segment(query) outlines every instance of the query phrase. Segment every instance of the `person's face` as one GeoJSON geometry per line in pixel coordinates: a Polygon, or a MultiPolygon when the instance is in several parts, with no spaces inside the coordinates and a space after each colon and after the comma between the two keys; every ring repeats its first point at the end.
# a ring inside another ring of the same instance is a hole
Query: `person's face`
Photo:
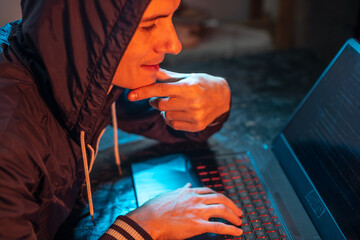
{"type": "Polygon", "coordinates": [[[172,22],[172,18],[173,14],[178,7],[181,0],[152,0],[143,14],[141,21],[130,42],[119,64],[113,79],[112,84],[123,88],[134,89],[155,83],[156,81],[156,74],[159,69],[159,65],[164,59],[166,53],[173,54],[178,54],[181,50],[181,44],[179,41],[172,22]]]}

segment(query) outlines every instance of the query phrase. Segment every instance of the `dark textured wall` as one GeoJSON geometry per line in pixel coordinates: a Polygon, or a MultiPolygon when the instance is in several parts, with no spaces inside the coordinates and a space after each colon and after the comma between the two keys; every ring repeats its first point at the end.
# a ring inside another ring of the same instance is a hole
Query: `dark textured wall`
{"type": "Polygon", "coordinates": [[[316,50],[318,54],[326,59],[331,59],[341,46],[347,39],[360,33],[359,28],[359,23],[360,1],[356,0],[307,0],[308,9],[307,18],[307,26],[305,47],[309,47],[316,50]]]}

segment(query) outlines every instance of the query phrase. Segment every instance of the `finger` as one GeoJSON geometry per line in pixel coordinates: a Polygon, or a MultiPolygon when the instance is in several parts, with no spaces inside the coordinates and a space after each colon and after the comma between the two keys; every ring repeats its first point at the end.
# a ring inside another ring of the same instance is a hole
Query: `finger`
{"type": "Polygon", "coordinates": [[[165,111],[165,116],[167,120],[172,121],[182,121],[191,123],[195,123],[197,122],[192,115],[187,112],[179,110],[176,110],[172,111],[165,111]]]}
{"type": "MultiPolygon", "coordinates": [[[[160,113],[164,120],[166,124],[167,124],[171,127],[173,127],[173,125],[175,122],[176,121],[180,121],[187,122],[186,117],[187,119],[187,114],[184,113],[180,111],[175,112],[169,111],[161,111],[160,113]],[[172,118],[170,120],[168,117],[169,115],[175,115],[170,117],[172,118]],[[179,117],[176,117],[176,115],[179,115],[179,117]]],[[[194,124],[193,123],[189,121],[191,120],[187,121],[192,124],[194,124]]]]}
{"type": "Polygon", "coordinates": [[[168,98],[160,98],[154,97],[149,100],[150,105],[154,108],[160,111],[166,111],[179,110],[188,109],[188,105],[185,101],[181,99],[176,97],[168,98]]]}
{"type": "Polygon", "coordinates": [[[191,124],[191,131],[200,131],[206,128],[213,120],[211,117],[211,119],[206,116],[204,112],[200,111],[194,111],[186,109],[183,110],[180,109],[176,110],[163,111],[162,115],[165,120],[169,122],[174,129],[175,129],[175,124],[181,125],[180,122],[188,123],[191,124]],[[210,119],[211,121],[208,120],[210,119]],[[178,121],[179,123],[176,122],[178,121]]]}
{"type": "Polygon", "coordinates": [[[206,194],[212,194],[216,193],[213,189],[206,187],[201,187],[197,188],[193,188],[193,191],[196,193],[201,195],[206,194]]]}
{"type": "MultiPolygon", "coordinates": [[[[164,121],[167,125],[175,130],[180,131],[194,132],[198,132],[203,130],[206,128],[206,124],[197,122],[189,122],[192,120],[187,121],[186,119],[188,118],[188,114],[180,113],[174,113],[178,115],[177,119],[180,119],[178,120],[169,120],[168,117],[169,115],[174,114],[170,111],[161,111],[160,113],[164,120],[164,121]],[[180,115],[181,117],[178,116],[180,115]]],[[[171,117],[175,119],[176,115],[171,117]]]]}
{"type": "Polygon", "coordinates": [[[207,205],[205,214],[206,215],[206,219],[215,218],[220,218],[224,219],[233,224],[237,226],[240,226],[242,222],[239,216],[232,211],[231,209],[224,205],[220,204],[215,204],[213,205],[207,205]]]}
{"type": "Polygon", "coordinates": [[[186,183],[184,187],[182,188],[192,188],[192,184],[190,183],[186,183]]]}
{"type": "Polygon", "coordinates": [[[173,78],[168,75],[166,70],[165,69],[161,69],[160,67],[159,71],[157,71],[156,75],[156,79],[162,81],[160,80],[164,80],[166,79],[173,78]]]}
{"type": "Polygon", "coordinates": [[[186,74],[178,73],[174,72],[163,69],[159,69],[159,70],[156,74],[156,79],[160,81],[163,81],[171,79],[175,79],[178,80],[186,77],[190,74],[186,74]]]}
{"type": "Polygon", "coordinates": [[[216,233],[214,234],[228,235],[239,236],[243,234],[243,230],[237,227],[230,225],[225,224],[220,222],[214,222],[204,221],[202,224],[203,231],[201,232],[216,233]]]}
{"type": "Polygon", "coordinates": [[[171,121],[169,121],[166,117],[166,112],[165,111],[161,111],[160,114],[163,118],[166,125],[171,126],[169,127],[173,128],[171,121]]]}
{"type": "Polygon", "coordinates": [[[195,123],[183,121],[169,120],[165,119],[165,123],[169,126],[175,130],[181,131],[194,132],[199,132],[205,129],[206,127],[206,125],[202,123],[195,123]]]}
{"type": "Polygon", "coordinates": [[[137,101],[154,97],[164,97],[179,96],[183,94],[183,88],[179,87],[180,86],[176,83],[154,83],[156,84],[149,85],[139,88],[136,89],[132,91],[128,94],[128,99],[131,101],[137,101]]]}
{"type": "Polygon", "coordinates": [[[210,205],[213,204],[222,204],[226,206],[239,216],[239,217],[243,215],[243,214],[242,210],[238,208],[236,204],[231,200],[222,194],[218,193],[214,194],[212,194],[204,196],[204,202],[202,203],[210,205]]]}

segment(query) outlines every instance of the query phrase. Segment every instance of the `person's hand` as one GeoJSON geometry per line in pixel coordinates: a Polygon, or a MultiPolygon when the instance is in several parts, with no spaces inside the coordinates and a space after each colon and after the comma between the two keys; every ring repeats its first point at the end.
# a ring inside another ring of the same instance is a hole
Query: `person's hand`
{"type": "Polygon", "coordinates": [[[211,124],[218,117],[230,110],[230,101],[231,95],[229,86],[225,79],[205,74],[180,74],[160,69],[157,74],[157,83],[136,89],[130,92],[128,96],[130,101],[136,101],[151,98],[150,101],[151,106],[160,111],[167,125],[176,130],[195,132],[201,131],[211,124]]]}
{"type": "Polygon", "coordinates": [[[186,186],[171,192],[161,194],[153,199],[150,200],[140,207],[126,215],[136,222],[145,230],[146,230],[153,239],[184,239],[201,234],[206,232],[227,235],[239,236],[243,232],[240,228],[236,227],[241,225],[241,219],[242,211],[229,199],[222,194],[216,192],[209,188],[191,188],[191,184],[187,184],[186,186]],[[213,217],[218,218],[222,218],[235,225],[235,226],[219,222],[208,221],[213,217]]]}

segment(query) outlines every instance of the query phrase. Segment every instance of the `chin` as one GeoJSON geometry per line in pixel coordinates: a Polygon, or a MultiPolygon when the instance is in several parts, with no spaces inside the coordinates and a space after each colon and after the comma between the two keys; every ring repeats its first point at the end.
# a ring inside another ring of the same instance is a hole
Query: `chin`
{"type": "Polygon", "coordinates": [[[156,77],[155,75],[153,76],[145,76],[139,79],[143,79],[142,80],[137,87],[138,88],[148,86],[156,83],[156,77]]]}
{"type": "Polygon", "coordinates": [[[119,83],[121,84],[116,84],[119,82],[113,82],[114,85],[124,88],[132,90],[147,86],[156,83],[156,78],[155,74],[152,76],[151,76],[143,74],[141,75],[133,76],[126,79],[134,79],[133,81],[121,82],[119,83]]]}

